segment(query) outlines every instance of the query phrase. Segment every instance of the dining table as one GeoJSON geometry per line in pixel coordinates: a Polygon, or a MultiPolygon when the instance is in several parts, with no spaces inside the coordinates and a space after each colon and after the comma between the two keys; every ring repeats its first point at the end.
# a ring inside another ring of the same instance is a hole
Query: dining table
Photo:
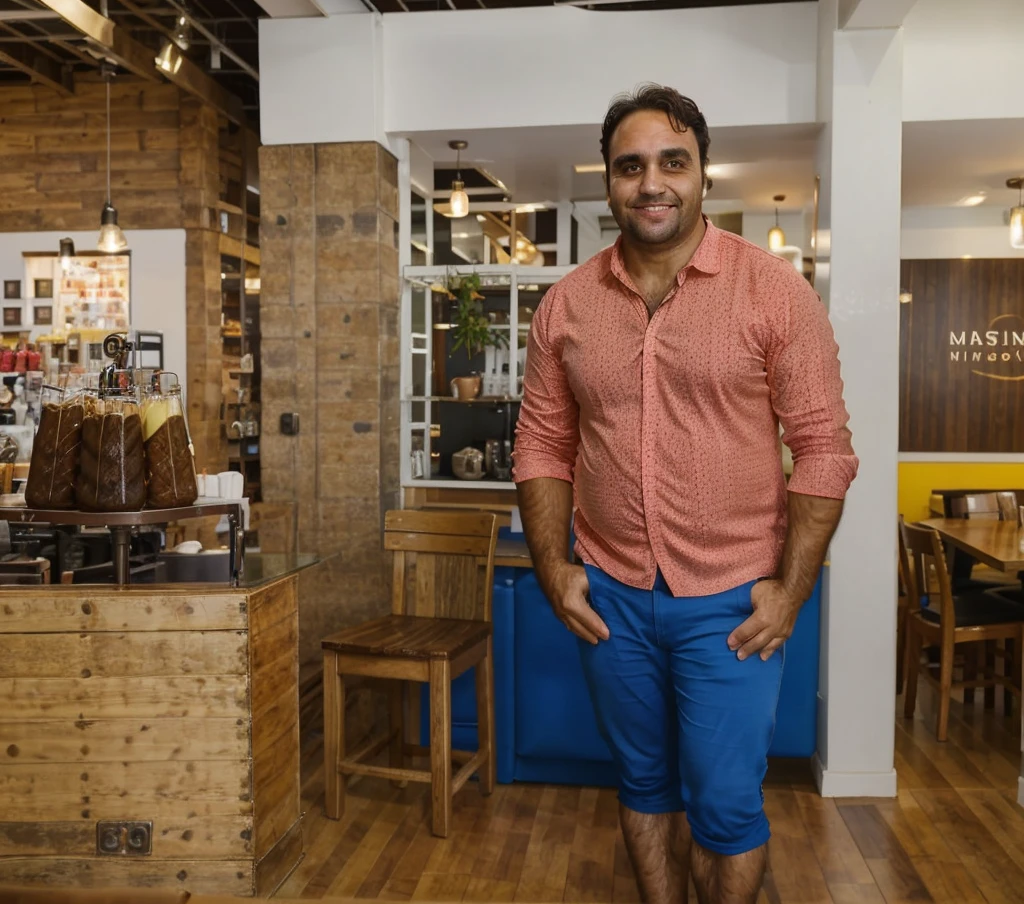
{"type": "Polygon", "coordinates": [[[980,562],[996,570],[1013,574],[1024,570],[1024,550],[1022,546],[1024,530],[1011,521],[980,519],[934,518],[918,522],[922,525],[935,529],[945,541],[980,562]]]}

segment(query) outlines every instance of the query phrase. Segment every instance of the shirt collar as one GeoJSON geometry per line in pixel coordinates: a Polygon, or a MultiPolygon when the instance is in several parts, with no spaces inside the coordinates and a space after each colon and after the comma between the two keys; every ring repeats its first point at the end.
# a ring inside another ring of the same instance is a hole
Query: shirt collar
{"type": "MultiPolygon", "coordinates": [[[[686,270],[691,268],[709,275],[719,274],[721,267],[721,231],[702,215],[705,223],[705,234],[691,260],[680,272],[677,277],[677,283],[682,284],[686,270]]],[[[612,273],[627,286],[633,287],[633,283],[626,270],[622,256],[621,247],[622,241],[621,236],[614,243],[610,266],[612,273]]]]}

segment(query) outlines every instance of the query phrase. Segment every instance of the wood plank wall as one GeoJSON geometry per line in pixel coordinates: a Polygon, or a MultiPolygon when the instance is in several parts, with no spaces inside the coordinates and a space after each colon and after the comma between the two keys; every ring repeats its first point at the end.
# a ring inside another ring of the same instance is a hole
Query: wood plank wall
{"type": "MultiPolygon", "coordinates": [[[[46,86],[13,86],[0,88],[0,229],[4,231],[97,230],[106,192],[105,90],[101,79],[79,77],[74,95],[65,98],[46,86]]],[[[173,84],[116,78],[111,87],[111,190],[123,228],[182,228],[185,224],[181,187],[181,91],[173,84]]]]}
{"type": "MultiPolygon", "coordinates": [[[[242,179],[237,156],[230,145],[222,151],[221,138],[228,125],[215,111],[173,85],[118,76],[111,85],[111,194],[123,229],[186,229],[187,373],[180,375],[188,389],[190,429],[196,449],[197,465],[214,473],[227,468],[227,443],[221,427],[220,267],[218,201],[224,186],[242,179]]],[[[70,98],[40,85],[0,87],[0,232],[97,230],[106,192],[106,138],[105,87],[100,78],[80,75],[70,98]]]]}
{"type": "Polygon", "coordinates": [[[914,300],[900,306],[900,452],[1018,452],[1024,449],[1024,259],[958,259],[954,260],[906,260],[901,265],[901,286],[914,300]],[[951,337],[964,340],[963,346],[955,343],[951,337]]]}

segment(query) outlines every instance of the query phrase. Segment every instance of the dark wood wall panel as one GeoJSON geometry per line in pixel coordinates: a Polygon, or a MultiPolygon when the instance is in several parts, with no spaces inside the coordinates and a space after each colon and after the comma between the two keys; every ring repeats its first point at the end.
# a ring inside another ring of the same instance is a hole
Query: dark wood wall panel
{"type": "Polygon", "coordinates": [[[914,300],[901,306],[900,369],[900,450],[930,452],[1024,452],[1024,259],[958,259],[954,260],[904,260],[901,267],[901,284],[914,300]],[[964,345],[955,344],[952,337],[963,337],[964,345]]]}

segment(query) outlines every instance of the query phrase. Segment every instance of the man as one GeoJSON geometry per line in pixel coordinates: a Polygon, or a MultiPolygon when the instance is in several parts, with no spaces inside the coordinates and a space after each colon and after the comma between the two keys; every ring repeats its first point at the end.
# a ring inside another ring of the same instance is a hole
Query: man
{"type": "Polygon", "coordinates": [[[685,903],[690,872],[702,904],[745,904],[756,900],[763,878],[769,833],[761,792],[783,668],[783,644],[812,591],[856,469],[833,336],[822,301],[790,264],[709,223],[700,212],[706,188],[709,139],[705,119],[693,102],[669,88],[650,85],[612,102],[601,136],[610,206],[622,238],[553,286],[535,313],[529,338],[523,402],[516,435],[515,474],[525,532],[539,581],[560,620],[579,637],[582,662],[599,724],[618,769],[621,828],[643,898],[649,904],[685,903]],[[780,461],[779,422],[795,462],[788,492],[780,461]],[[568,544],[571,522],[582,567],[570,562],[568,544]]]}

